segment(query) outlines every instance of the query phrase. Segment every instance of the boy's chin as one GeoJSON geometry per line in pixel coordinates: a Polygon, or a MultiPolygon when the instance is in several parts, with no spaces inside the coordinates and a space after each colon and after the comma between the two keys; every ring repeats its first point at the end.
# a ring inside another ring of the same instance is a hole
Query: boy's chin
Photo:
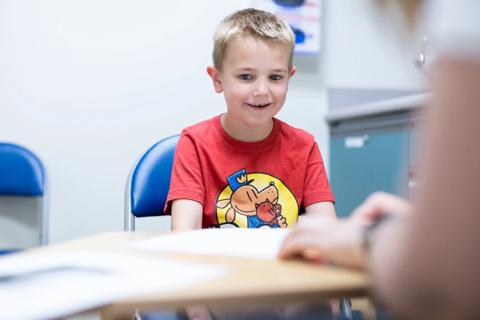
{"type": "Polygon", "coordinates": [[[246,125],[250,127],[260,127],[271,123],[272,120],[280,110],[274,110],[270,108],[263,110],[252,110],[250,108],[243,111],[245,112],[232,114],[227,111],[225,115],[229,118],[229,122],[234,120],[234,122],[239,121],[246,125]]]}
{"type": "Polygon", "coordinates": [[[249,126],[253,128],[256,127],[261,127],[270,125],[274,116],[275,115],[270,114],[269,115],[265,115],[260,117],[250,117],[247,119],[245,119],[245,123],[249,126]]]}

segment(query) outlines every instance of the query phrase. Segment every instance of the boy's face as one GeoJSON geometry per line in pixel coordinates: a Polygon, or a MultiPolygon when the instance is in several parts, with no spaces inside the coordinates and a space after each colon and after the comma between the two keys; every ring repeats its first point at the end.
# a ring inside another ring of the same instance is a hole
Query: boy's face
{"type": "Polygon", "coordinates": [[[207,70],[212,79],[217,93],[223,92],[227,106],[227,115],[231,121],[240,121],[242,126],[252,128],[271,125],[271,120],[281,109],[285,100],[288,88],[288,81],[295,72],[295,67],[288,71],[289,59],[289,52],[286,46],[276,41],[264,41],[248,35],[231,40],[227,46],[221,72],[210,66],[207,70]]]}

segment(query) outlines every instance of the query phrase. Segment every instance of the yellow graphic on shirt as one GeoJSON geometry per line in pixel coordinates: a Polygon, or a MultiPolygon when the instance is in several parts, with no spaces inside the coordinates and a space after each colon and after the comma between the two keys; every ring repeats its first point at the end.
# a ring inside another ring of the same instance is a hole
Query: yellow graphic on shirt
{"type": "Polygon", "coordinates": [[[293,226],[297,220],[299,208],[296,199],[291,191],[280,179],[265,173],[247,173],[245,168],[234,173],[227,178],[228,185],[220,192],[216,200],[216,214],[218,223],[221,227],[226,226],[230,226],[256,228],[264,227],[277,228],[285,228],[289,226],[293,226]]]}

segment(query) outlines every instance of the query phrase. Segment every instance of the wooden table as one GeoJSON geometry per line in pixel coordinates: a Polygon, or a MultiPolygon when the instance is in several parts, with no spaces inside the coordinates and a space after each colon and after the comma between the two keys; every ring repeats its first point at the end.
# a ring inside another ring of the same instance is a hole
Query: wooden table
{"type": "MultiPolygon", "coordinates": [[[[228,275],[203,283],[177,289],[167,293],[152,294],[115,302],[101,308],[102,319],[111,319],[130,318],[133,311],[137,308],[144,310],[173,309],[190,305],[226,306],[247,303],[278,303],[299,301],[304,302],[316,302],[337,297],[357,297],[366,295],[369,282],[367,276],[363,273],[330,266],[319,266],[300,261],[285,261],[266,259],[236,258],[232,257],[192,255],[188,254],[167,254],[169,258],[184,261],[201,262],[223,266],[230,270],[228,275]]],[[[138,255],[159,255],[155,253],[139,252],[127,246],[128,242],[160,235],[160,233],[133,233],[116,232],[101,234],[77,240],[67,242],[29,251],[28,254],[44,254],[78,250],[90,250],[98,252],[119,253],[126,253],[138,255]]]]}

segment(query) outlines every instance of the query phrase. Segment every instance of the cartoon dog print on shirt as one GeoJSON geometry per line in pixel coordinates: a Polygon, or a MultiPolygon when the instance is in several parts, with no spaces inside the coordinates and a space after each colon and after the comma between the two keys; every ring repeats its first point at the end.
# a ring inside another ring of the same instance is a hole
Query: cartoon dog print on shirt
{"type": "Polygon", "coordinates": [[[247,175],[246,169],[242,169],[227,177],[228,185],[220,192],[216,202],[217,212],[217,217],[220,227],[232,226],[254,228],[284,228],[294,224],[298,215],[298,206],[295,198],[289,189],[285,186],[281,180],[270,175],[261,173],[251,173],[247,175]],[[250,176],[254,178],[249,180],[250,176]]]}

